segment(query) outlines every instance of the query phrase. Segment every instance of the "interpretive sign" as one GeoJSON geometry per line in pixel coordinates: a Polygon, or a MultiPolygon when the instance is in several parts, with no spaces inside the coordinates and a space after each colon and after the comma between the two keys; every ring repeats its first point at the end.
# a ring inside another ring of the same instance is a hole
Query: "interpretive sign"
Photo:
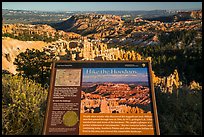
{"type": "Polygon", "coordinates": [[[157,112],[155,95],[151,75],[151,65],[149,61],[107,62],[95,62],[77,61],[75,62],[63,61],[54,62],[52,66],[51,81],[44,124],[43,134],[46,135],[149,135],[160,134],[157,112]]]}

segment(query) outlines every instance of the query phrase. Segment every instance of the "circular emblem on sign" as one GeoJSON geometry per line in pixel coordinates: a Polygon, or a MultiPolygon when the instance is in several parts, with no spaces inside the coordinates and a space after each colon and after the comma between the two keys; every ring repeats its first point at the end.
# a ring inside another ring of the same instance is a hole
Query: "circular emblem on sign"
{"type": "Polygon", "coordinates": [[[76,113],[77,112],[72,111],[68,111],[64,114],[63,118],[63,122],[65,126],[67,126],[71,127],[75,125],[76,125],[76,124],[78,121],[78,117],[76,113]]]}

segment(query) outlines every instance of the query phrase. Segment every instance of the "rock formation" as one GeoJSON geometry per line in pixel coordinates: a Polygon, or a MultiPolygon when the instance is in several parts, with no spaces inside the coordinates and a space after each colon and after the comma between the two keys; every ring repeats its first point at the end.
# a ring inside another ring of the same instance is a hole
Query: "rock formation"
{"type": "Polygon", "coordinates": [[[202,86],[198,85],[200,84],[194,81],[192,81],[189,86],[190,89],[193,90],[202,90],[202,86]]]}
{"type": "Polygon", "coordinates": [[[9,38],[2,38],[2,68],[3,70],[7,70],[11,73],[14,74],[18,73],[16,71],[16,67],[13,63],[18,54],[22,53],[20,52],[25,52],[26,49],[32,49],[32,48],[36,49],[43,50],[43,49],[47,44],[47,43],[40,41],[20,41],[15,39],[9,38]]]}
{"type": "Polygon", "coordinates": [[[175,69],[173,73],[166,77],[161,78],[156,76],[154,73],[154,71],[152,71],[152,76],[155,87],[156,86],[160,87],[161,91],[165,93],[167,93],[167,92],[172,94],[174,88],[175,90],[179,88],[180,85],[181,87],[181,82],[179,81],[179,77],[177,69],[175,69]]]}

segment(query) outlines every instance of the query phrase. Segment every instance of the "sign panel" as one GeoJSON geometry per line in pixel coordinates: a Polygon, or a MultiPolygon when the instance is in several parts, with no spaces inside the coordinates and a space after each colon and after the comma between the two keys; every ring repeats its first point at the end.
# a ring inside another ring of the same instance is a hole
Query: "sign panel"
{"type": "Polygon", "coordinates": [[[44,124],[43,134],[48,135],[123,135],[149,135],[160,134],[158,120],[155,97],[151,74],[151,64],[147,61],[113,62],[89,62],[79,61],[75,62],[63,61],[59,62],[54,62],[52,68],[51,81],[44,124]]]}

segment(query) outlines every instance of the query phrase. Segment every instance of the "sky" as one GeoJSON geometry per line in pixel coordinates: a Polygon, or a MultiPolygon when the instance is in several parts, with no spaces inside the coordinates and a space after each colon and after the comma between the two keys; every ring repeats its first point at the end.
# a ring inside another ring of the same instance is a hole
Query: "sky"
{"type": "Polygon", "coordinates": [[[143,68],[83,68],[83,73],[82,80],[83,78],[82,82],[116,82],[120,81],[131,82],[138,82],[140,81],[145,82],[143,81],[148,82],[148,77],[147,73],[148,71],[147,67],[143,68]],[[123,74],[121,73],[123,70],[123,74]]]}
{"type": "Polygon", "coordinates": [[[154,10],[180,10],[178,9],[187,10],[198,9],[202,9],[202,2],[2,2],[2,9],[24,10],[28,10],[47,11],[94,11],[121,10],[147,10],[145,11],[154,10]]]}

